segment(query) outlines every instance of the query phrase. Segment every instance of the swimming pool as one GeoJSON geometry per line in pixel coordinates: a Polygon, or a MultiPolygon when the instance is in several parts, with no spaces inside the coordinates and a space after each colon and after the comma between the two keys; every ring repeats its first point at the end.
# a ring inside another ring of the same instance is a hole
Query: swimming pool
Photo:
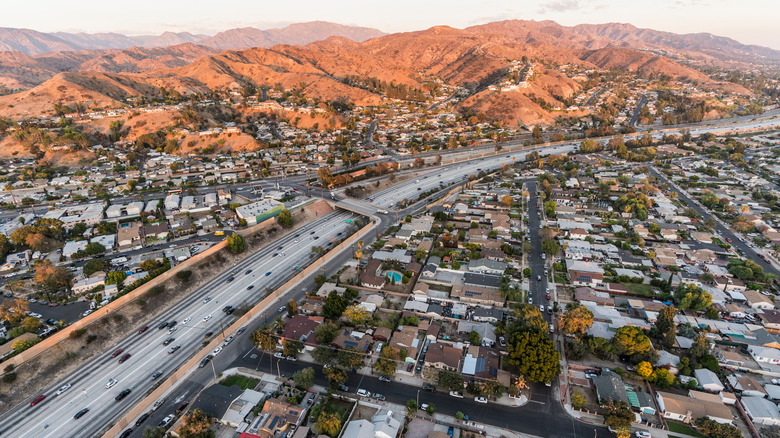
{"type": "Polygon", "coordinates": [[[402,274],[396,271],[388,271],[386,274],[387,277],[397,283],[402,281],[402,274]]]}

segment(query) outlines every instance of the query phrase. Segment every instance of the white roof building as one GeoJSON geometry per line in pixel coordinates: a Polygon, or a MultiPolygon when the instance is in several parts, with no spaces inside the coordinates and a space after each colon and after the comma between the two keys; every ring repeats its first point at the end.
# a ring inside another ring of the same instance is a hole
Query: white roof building
{"type": "Polygon", "coordinates": [[[697,382],[705,391],[713,393],[717,393],[723,391],[725,388],[719,379],[716,374],[708,369],[702,368],[694,370],[694,374],[697,382]]]}
{"type": "Polygon", "coordinates": [[[741,402],[748,416],[752,419],[753,423],[764,425],[780,425],[780,410],[777,405],[766,399],[759,397],[750,396],[746,397],[742,397],[741,402]]]}

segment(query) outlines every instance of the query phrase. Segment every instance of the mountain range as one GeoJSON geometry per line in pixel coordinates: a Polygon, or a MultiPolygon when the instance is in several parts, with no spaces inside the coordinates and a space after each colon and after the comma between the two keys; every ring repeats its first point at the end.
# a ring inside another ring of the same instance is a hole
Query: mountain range
{"type": "MultiPolygon", "coordinates": [[[[528,21],[510,20],[461,29],[439,26],[421,31],[391,34],[368,39],[372,32],[363,28],[352,32],[353,38],[334,36],[303,44],[335,29],[347,32],[343,26],[317,22],[290,26],[275,33],[277,39],[298,40],[301,44],[219,51],[215,48],[189,42],[163,48],[135,48],[103,50],[86,50],[31,56],[15,52],[0,53],[0,84],[37,85],[27,90],[0,97],[0,115],[17,118],[49,113],[54,103],[86,103],[88,107],[115,107],[130,96],[159,97],[160,87],[173,88],[183,94],[206,93],[216,89],[237,89],[247,84],[257,86],[280,84],[287,89],[303,86],[306,96],[324,101],[346,98],[358,104],[379,104],[383,97],[379,92],[344,81],[348,77],[372,78],[421,90],[431,78],[469,88],[473,94],[460,105],[512,125],[549,122],[553,119],[549,107],[562,108],[581,85],[558,71],[554,66],[568,64],[596,70],[619,69],[643,75],[694,79],[702,85],[748,94],[748,90],[732,83],[718,83],[694,68],[704,64],[751,62],[772,63],[780,60],[780,52],[718,37],[705,38],[697,35],[677,35],[620,24],[565,26],[549,21],[528,21]],[[523,89],[492,91],[486,87],[505,75],[513,61],[524,58],[536,60],[533,80],[526,83],[523,89]]],[[[235,45],[242,48],[262,40],[265,31],[228,31],[210,38],[212,45],[235,45]]]]}

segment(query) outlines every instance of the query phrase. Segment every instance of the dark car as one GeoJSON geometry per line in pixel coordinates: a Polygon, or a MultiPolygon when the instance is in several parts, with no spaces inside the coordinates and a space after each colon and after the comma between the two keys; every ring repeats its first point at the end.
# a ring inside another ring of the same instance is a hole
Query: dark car
{"type": "Polygon", "coordinates": [[[168,338],[161,344],[165,345],[168,345],[174,341],[176,339],[171,337],[172,338],[168,338]]]}
{"type": "Polygon", "coordinates": [[[115,401],[120,401],[123,399],[133,391],[129,388],[122,391],[115,397],[115,401]]]}
{"type": "Polygon", "coordinates": [[[142,424],[145,420],[147,420],[150,415],[148,414],[150,413],[145,413],[139,417],[135,424],[138,426],[142,424]]]}
{"type": "Polygon", "coordinates": [[[252,269],[249,269],[245,271],[245,275],[246,273],[247,275],[251,273],[252,271],[252,269]]]}
{"type": "Polygon", "coordinates": [[[163,374],[161,370],[159,370],[152,374],[151,378],[152,380],[156,380],[158,378],[163,374]]]}
{"type": "Polygon", "coordinates": [[[149,329],[149,325],[145,326],[140,329],[139,328],[138,334],[141,334],[145,332],[149,329]]]}
{"type": "Polygon", "coordinates": [[[113,353],[111,357],[114,358],[121,354],[124,350],[121,348],[119,348],[113,353]]]}
{"type": "Polygon", "coordinates": [[[177,321],[173,320],[175,321],[172,321],[168,323],[168,327],[172,327],[171,328],[177,325],[177,321]]]}
{"type": "Polygon", "coordinates": [[[168,322],[163,322],[162,324],[158,326],[159,331],[160,330],[168,327],[168,322]]]}
{"type": "Polygon", "coordinates": [[[131,435],[132,435],[133,430],[132,428],[128,428],[118,437],[121,438],[127,438],[131,435]]]}
{"type": "Polygon", "coordinates": [[[252,290],[254,287],[254,285],[249,285],[247,288],[247,290],[252,290]]]}
{"type": "Polygon", "coordinates": [[[436,393],[436,388],[435,386],[430,384],[427,384],[423,386],[423,390],[425,391],[432,392],[436,393]]]}
{"type": "Polygon", "coordinates": [[[265,276],[269,276],[271,273],[271,271],[269,271],[265,273],[265,276]]]}
{"type": "Polygon", "coordinates": [[[199,367],[201,368],[205,367],[208,363],[213,357],[211,354],[209,354],[200,362],[199,367]]]}
{"type": "Polygon", "coordinates": [[[119,360],[119,362],[120,364],[128,360],[131,356],[132,355],[128,353],[128,354],[123,355],[119,360]]]}
{"type": "Polygon", "coordinates": [[[408,364],[407,368],[406,369],[407,372],[411,372],[414,367],[414,364],[410,364],[412,363],[408,364]]]}
{"type": "Polygon", "coordinates": [[[74,419],[78,419],[80,418],[88,412],[90,410],[87,408],[85,408],[79,411],[74,415],[74,419]]]}
{"type": "Polygon", "coordinates": [[[227,282],[232,282],[234,279],[234,277],[232,276],[230,277],[228,277],[227,282]]]}
{"type": "Polygon", "coordinates": [[[227,314],[232,314],[234,310],[234,307],[232,306],[226,306],[221,310],[227,314]]]}
{"type": "Polygon", "coordinates": [[[214,333],[210,331],[204,334],[205,339],[206,338],[208,338],[212,336],[213,334],[214,333]]]}
{"type": "Polygon", "coordinates": [[[178,414],[186,409],[187,405],[188,407],[189,402],[184,402],[175,409],[175,413],[178,414]]]}
{"type": "Polygon", "coordinates": [[[38,395],[30,404],[30,406],[34,406],[38,404],[43,401],[46,397],[45,395],[38,395]]]}

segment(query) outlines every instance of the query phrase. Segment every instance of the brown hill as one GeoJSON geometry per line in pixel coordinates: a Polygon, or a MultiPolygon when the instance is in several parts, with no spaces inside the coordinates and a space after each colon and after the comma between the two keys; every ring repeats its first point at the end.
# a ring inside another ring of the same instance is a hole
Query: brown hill
{"type": "Polygon", "coordinates": [[[281,44],[294,45],[304,45],[326,39],[333,36],[347,38],[354,41],[361,42],[384,35],[384,33],[375,29],[363,27],[346,26],[334,23],[318,21],[303,23],[296,23],[280,29],[262,30],[250,27],[233,29],[216,34],[212,37],[199,40],[198,44],[221,49],[239,49],[255,47],[269,47],[281,44]]]}

